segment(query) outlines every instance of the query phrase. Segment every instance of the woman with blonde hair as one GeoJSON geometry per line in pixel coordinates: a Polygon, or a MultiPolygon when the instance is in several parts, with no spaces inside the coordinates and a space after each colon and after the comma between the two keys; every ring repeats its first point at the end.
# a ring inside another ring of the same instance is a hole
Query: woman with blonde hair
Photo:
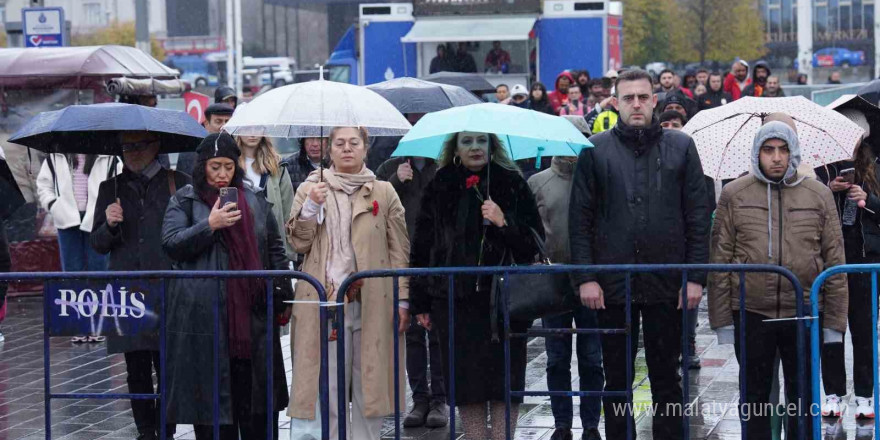
{"type": "MultiPolygon", "coordinates": [[[[388,182],[380,181],[365,165],[369,142],[366,129],[354,127],[336,127],[329,132],[331,168],[314,170],[297,191],[286,233],[297,251],[305,255],[301,270],[322,281],[329,301],[336,302],[342,282],[356,271],[408,268],[409,243],[403,207],[393,186],[388,182]]],[[[330,439],[338,439],[337,368],[345,368],[347,401],[352,403],[346,419],[348,438],[360,440],[379,440],[384,417],[392,415],[395,409],[393,356],[395,331],[403,333],[409,324],[408,285],[405,279],[400,280],[399,298],[402,302],[394,309],[391,278],[376,278],[357,282],[345,293],[344,323],[340,323],[337,332],[344,332],[346,365],[337,365],[337,344],[331,334],[329,363],[330,439]],[[394,329],[394,312],[399,316],[399,327],[394,329]]],[[[292,332],[293,365],[292,397],[289,412],[291,419],[291,440],[320,438],[320,422],[317,411],[320,364],[320,331],[318,305],[308,303],[318,301],[316,290],[307,283],[297,283],[294,308],[294,328],[292,332]]],[[[405,390],[404,375],[399,374],[399,390],[405,390]]],[[[399,358],[399,372],[405,371],[403,355],[399,358]]],[[[405,396],[402,392],[398,398],[402,409],[405,396]]]]}
{"type": "MultiPolygon", "coordinates": [[[[496,135],[476,132],[461,132],[453,135],[446,143],[438,160],[439,168],[432,183],[425,189],[413,239],[411,263],[413,267],[494,266],[533,263],[538,252],[535,234],[543,235],[543,228],[535,200],[521,173],[496,135]]],[[[425,329],[437,328],[446,385],[455,384],[455,401],[460,409],[466,440],[505,439],[505,379],[504,326],[497,309],[492,307],[490,291],[492,284],[492,276],[455,276],[454,376],[448,369],[450,335],[446,277],[416,278],[411,280],[411,312],[425,329]],[[486,423],[491,416],[491,430],[486,423]]],[[[524,338],[510,339],[511,390],[523,390],[525,384],[526,342],[524,338]]],[[[511,434],[516,423],[520,398],[511,398],[511,434]]],[[[510,322],[512,332],[524,332],[531,323],[525,322],[510,322]]]]}
{"type": "MultiPolygon", "coordinates": [[[[236,139],[242,154],[239,158],[239,165],[245,172],[245,182],[255,193],[263,195],[272,205],[272,212],[279,227],[281,235],[284,236],[283,225],[287,224],[293,203],[293,191],[289,175],[286,168],[281,165],[281,158],[268,137],[254,136],[241,136],[236,139]]],[[[296,253],[288,241],[284,239],[285,252],[290,261],[296,261],[296,253]]]]}

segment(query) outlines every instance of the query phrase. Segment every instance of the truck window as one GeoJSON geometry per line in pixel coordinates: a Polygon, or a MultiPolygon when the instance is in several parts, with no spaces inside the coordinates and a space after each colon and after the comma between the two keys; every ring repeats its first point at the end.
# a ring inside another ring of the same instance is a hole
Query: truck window
{"type": "Polygon", "coordinates": [[[345,83],[349,83],[351,74],[350,70],[351,70],[350,66],[344,65],[330,65],[327,79],[331,81],[345,83]]]}

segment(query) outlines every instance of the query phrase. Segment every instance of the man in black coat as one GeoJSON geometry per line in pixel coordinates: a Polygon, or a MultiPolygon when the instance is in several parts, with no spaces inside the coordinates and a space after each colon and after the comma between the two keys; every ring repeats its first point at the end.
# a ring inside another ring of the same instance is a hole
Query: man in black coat
{"type": "MultiPolygon", "coordinates": [[[[190,178],[185,174],[163,168],[156,159],[161,144],[157,134],[143,131],[122,133],[124,171],[101,184],[95,208],[94,226],[90,238],[91,247],[101,254],[109,254],[109,271],[172,270],[172,264],[162,248],[161,231],[166,208],[171,196],[180,188],[190,183],[190,178]]],[[[128,375],[127,380],[130,393],[145,394],[155,393],[152,378],[153,371],[159,372],[159,342],[156,334],[141,334],[128,336],[111,336],[108,340],[108,353],[124,353],[128,375]]],[[[132,411],[139,434],[137,439],[157,439],[159,428],[158,402],[150,400],[131,400],[132,411]]],[[[169,439],[174,432],[173,424],[165,431],[169,439]]]]}
{"type": "MultiPolygon", "coordinates": [[[[572,265],[615,264],[698,264],[708,262],[709,217],[705,182],[698,154],[693,139],[678,131],[662,129],[652,114],[657,103],[650,74],[632,69],[617,78],[615,99],[621,117],[613,129],[591,137],[594,147],[581,151],[574,176],[569,215],[572,265]]],[[[631,323],[633,361],[637,350],[639,326],[644,325],[644,342],[654,403],[657,407],[653,420],[653,439],[682,439],[682,393],[679,374],[682,330],[682,306],[692,309],[698,306],[706,280],[706,274],[690,272],[687,279],[686,304],[681,304],[682,277],[678,272],[632,274],[631,323]]],[[[622,273],[575,273],[572,278],[583,305],[598,310],[599,327],[617,329],[625,327],[626,275],[622,273]]],[[[606,391],[623,391],[632,387],[632,378],[626,379],[626,335],[602,335],[606,391]]],[[[633,414],[625,408],[625,397],[605,397],[603,402],[606,420],[606,438],[626,439],[627,421],[633,414]]]]}
{"type": "Polygon", "coordinates": [[[717,72],[713,72],[709,77],[707,88],[709,90],[704,94],[697,97],[697,103],[700,111],[715,108],[733,102],[733,99],[731,95],[723,90],[723,78],[721,74],[717,72]]]}

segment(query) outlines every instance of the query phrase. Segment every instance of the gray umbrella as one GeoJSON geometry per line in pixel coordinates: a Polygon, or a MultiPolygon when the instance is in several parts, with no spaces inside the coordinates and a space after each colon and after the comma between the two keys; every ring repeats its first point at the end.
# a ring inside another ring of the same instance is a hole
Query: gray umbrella
{"type": "Polygon", "coordinates": [[[449,108],[482,103],[480,99],[462,87],[439,83],[408,77],[402,77],[368,86],[367,87],[384,97],[402,113],[427,113],[444,110],[449,108]]]}
{"type": "Polygon", "coordinates": [[[493,92],[497,89],[491,83],[482,76],[470,73],[439,72],[422,78],[423,80],[462,87],[476,94],[493,92]]]}

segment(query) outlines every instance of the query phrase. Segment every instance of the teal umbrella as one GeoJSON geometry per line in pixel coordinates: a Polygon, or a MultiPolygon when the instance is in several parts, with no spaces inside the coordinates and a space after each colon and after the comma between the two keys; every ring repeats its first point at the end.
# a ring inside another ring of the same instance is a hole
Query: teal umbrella
{"type": "Polygon", "coordinates": [[[513,160],[536,158],[540,164],[540,157],[555,156],[577,156],[582,149],[593,146],[575,126],[564,118],[524,109],[515,106],[489,103],[454,108],[427,114],[401,139],[392,157],[411,156],[437,159],[441,152],[444,142],[453,134],[464,131],[494,133],[504,144],[513,160]]]}

